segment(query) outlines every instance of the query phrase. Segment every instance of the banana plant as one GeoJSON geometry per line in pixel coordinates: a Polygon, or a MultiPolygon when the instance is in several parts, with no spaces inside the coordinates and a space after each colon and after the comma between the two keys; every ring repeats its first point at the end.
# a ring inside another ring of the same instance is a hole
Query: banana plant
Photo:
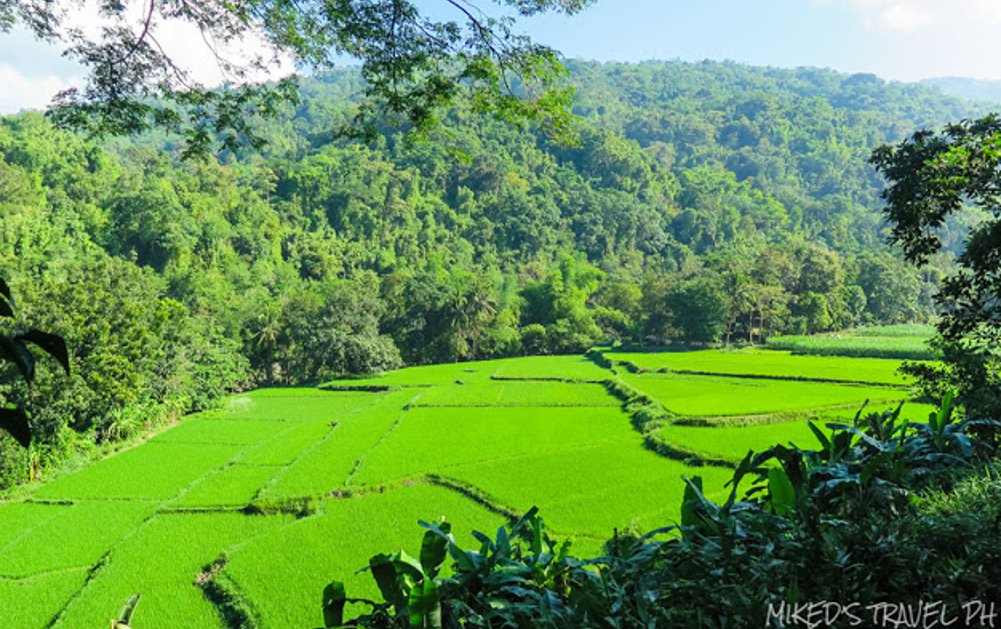
{"type": "Polygon", "coordinates": [[[373,574],[383,599],[379,602],[346,598],[343,583],[336,581],[327,586],[324,595],[325,626],[404,627],[415,629],[460,626],[478,627],[567,625],[573,611],[566,598],[578,585],[596,580],[598,576],[568,556],[570,542],[557,543],[548,538],[535,507],[512,525],[500,527],[493,538],[478,531],[471,533],[480,543],[478,548],[464,549],[456,541],[447,522],[432,523],[420,522],[425,531],[419,560],[403,552],[373,556],[367,569],[373,574]],[[371,612],[345,622],[343,617],[345,605],[350,602],[367,604],[371,612]],[[452,574],[447,577],[440,574],[446,558],[452,559],[452,574]]]}
{"type": "Polygon", "coordinates": [[[380,626],[397,626],[399,622],[392,619],[406,619],[405,626],[415,629],[441,628],[441,600],[437,578],[445,562],[450,536],[450,526],[446,521],[432,527],[421,521],[427,530],[424,535],[419,560],[402,550],[389,554],[378,554],[372,557],[366,570],[372,573],[384,602],[347,598],[343,582],[335,581],[328,585],[324,591],[324,619],[326,627],[339,627],[344,625],[344,610],[347,603],[363,603],[371,606],[371,613],[350,621],[351,625],[380,626]]]}
{"type": "MultiPolygon", "coordinates": [[[[34,381],[36,360],[29,346],[31,344],[44,351],[58,362],[68,375],[70,371],[69,356],[64,340],[59,336],[34,329],[16,334],[0,334],[0,363],[8,362],[14,365],[22,377],[29,385],[34,381]]],[[[31,444],[31,430],[28,416],[22,409],[16,408],[0,407],[0,429],[8,433],[26,449],[31,444]]],[[[0,277],[0,317],[14,319],[16,304],[8,284],[0,277]]]]}
{"type": "Polygon", "coordinates": [[[906,452],[910,460],[915,463],[911,466],[915,476],[927,475],[934,469],[944,467],[968,467],[970,459],[974,456],[975,448],[983,450],[987,453],[996,452],[996,439],[989,435],[997,435],[1001,425],[997,419],[973,418],[967,417],[957,422],[955,396],[954,391],[945,391],[938,408],[931,412],[927,423],[914,423],[910,425],[913,435],[907,445],[906,452]],[[987,438],[977,438],[979,431],[986,431],[987,438]]]}

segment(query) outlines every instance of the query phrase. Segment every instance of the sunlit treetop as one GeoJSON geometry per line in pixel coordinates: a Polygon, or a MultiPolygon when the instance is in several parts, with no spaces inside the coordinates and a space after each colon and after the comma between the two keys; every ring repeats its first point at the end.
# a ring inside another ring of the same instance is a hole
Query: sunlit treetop
{"type": "Polygon", "coordinates": [[[334,67],[345,55],[358,59],[365,82],[364,97],[348,133],[372,137],[377,120],[426,129],[434,125],[441,111],[462,97],[479,109],[512,121],[536,123],[558,136],[569,132],[571,96],[557,52],[516,32],[517,18],[547,12],[574,14],[595,0],[425,0],[101,0],[97,2],[82,0],[0,0],[0,29],[7,31],[19,23],[40,39],[57,46],[89,70],[85,85],[58,93],[48,114],[60,125],[98,135],[135,133],[157,126],[186,135],[186,155],[205,155],[218,139],[225,148],[262,143],[249,126],[253,115],[274,116],[281,103],[296,99],[295,77],[267,83],[252,82],[283,59],[291,60],[299,71],[321,72],[334,67]],[[223,89],[199,84],[157,41],[158,26],[180,20],[196,27],[229,82],[223,89]],[[221,52],[225,46],[249,40],[265,43],[234,59],[221,52]],[[99,15],[101,25],[90,28],[75,27],[73,19],[86,9],[99,15]]]}

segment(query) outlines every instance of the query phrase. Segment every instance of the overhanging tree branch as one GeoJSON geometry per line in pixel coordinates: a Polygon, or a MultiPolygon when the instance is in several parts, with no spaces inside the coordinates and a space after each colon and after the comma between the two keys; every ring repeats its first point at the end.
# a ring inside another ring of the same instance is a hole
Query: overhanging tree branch
{"type": "MultiPolygon", "coordinates": [[[[466,24],[428,19],[411,0],[150,0],[139,36],[128,26],[125,2],[101,4],[102,16],[112,24],[95,37],[60,27],[73,0],[33,0],[14,2],[0,0],[0,24],[25,24],[38,38],[64,45],[65,53],[91,70],[85,87],[60,93],[51,112],[56,123],[95,135],[130,133],[161,125],[187,133],[190,148],[201,154],[215,142],[199,129],[237,125],[226,130],[247,137],[253,108],[289,97],[287,86],[245,84],[214,92],[192,80],[157,40],[157,26],[172,20],[194,24],[207,42],[237,42],[255,35],[268,43],[269,51],[249,54],[237,64],[227,60],[218,46],[206,44],[224,71],[245,79],[251,70],[264,70],[280,56],[318,71],[335,66],[345,53],[359,60],[366,83],[354,130],[362,135],[373,132],[383,113],[421,129],[433,125],[439,112],[465,93],[481,108],[493,109],[509,120],[531,120],[556,129],[568,129],[569,106],[554,52],[512,32],[510,18],[495,19],[468,0],[444,0],[464,16],[466,24]],[[509,81],[510,76],[518,74],[525,91],[518,96],[509,81]],[[232,116],[232,107],[239,104],[247,108],[244,116],[232,116]],[[191,110],[192,100],[201,106],[191,110]]],[[[495,4],[513,7],[522,17],[545,12],[576,13],[595,0],[493,0],[495,4]]]]}

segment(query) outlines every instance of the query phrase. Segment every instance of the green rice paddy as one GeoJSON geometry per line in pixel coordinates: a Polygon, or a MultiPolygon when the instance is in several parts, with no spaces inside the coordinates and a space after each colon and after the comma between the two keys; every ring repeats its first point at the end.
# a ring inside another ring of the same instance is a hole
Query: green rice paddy
{"type": "Polygon", "coordinates": [[[688,352],[648,353],[628,353],[610,352],[605,355],[609,358],[647,372],[692,373],[694,374],[773,377],[781,379],[871,383],[901,385],[908,381],[898,370],[902,361],[895,359],[872,358],[865,360],[836,356],[797,355],[787,351],[752,349],[712,350],[688,352]]]}
{"type": "Polygon", "coordinates": [[[893,403],[908,396],[908,390],[868,385],[851,385],[783,380],[684,375],[648,374],[633,375],[622,376],[624,381],[662,403],[669,411],[680,416],[743,416],[790,412],[819,407],[857,407],[866,401],[893,403]]]}
{"type": "MultiPolygon", "coordinates": [[[[414,553],[422,535],[415,522],[446,517],[455,524],[458,541],[474,545],[471,529],[492,531],[508,517],[538,505],[553,535],[574,539],[576,553],[595,554],[615,530],[648,530],[675,522],[683,491],[682,476],[702,475],[708,495],[722,500],[732,470],[720,466],[695,467],[652,451],[617,398],[601,383],[616,377],[662,404],[675,420],[657,427],[657,438],[695,455],[730,462],[779,442],[811,447],[814,439],[805,421],[849,420],[866,399],[875,411],[896,405],[912,396],[893,359],[801,356],[774,350],[604,354],[615,368],[609,370],[582,356],[534,357],[408,368],[372,378],[334,381],[321,388],[265,389],[232,397],[222,408],[196,415],[155,436],[85,468],[30,489],[0,505],[0,627],[86,627],[106,625],[131,595],[142,594],[133,627],[226,627],[218,596],[239,600],[251,621],[262,627],[311,627],[323,624],[319,600],[324,585],[335,578],[347,581],[349,597],[376,595],[370,575],[356,573],[372,554],[402,547],[414,553]]],[[[904,414],[916,420],[926,420],[928,407],[906,401],[904,414]]]]}

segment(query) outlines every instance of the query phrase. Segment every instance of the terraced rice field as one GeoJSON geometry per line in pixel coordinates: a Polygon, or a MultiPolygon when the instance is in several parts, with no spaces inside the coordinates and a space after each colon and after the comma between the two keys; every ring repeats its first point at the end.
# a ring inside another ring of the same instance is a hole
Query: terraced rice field
{"type": "Polygon", "coordinates": [[[897,370],[902,361],[895,359],[870,358],[866,360],[837,356],[798,355],[788,351],[753,349],[713,350],[687,352],[635,353],[610,352],[606,354],[611,359],[637,367],[645,372],[654,372],[704,375],[773,377],[777,379],[897,385],[902,385],[907,381],[897,370]]]}
{"type": "MultiPolygon", "coordinates": [[[[812,436],[804,420],[848,420],[867,398],[878,408],[894,405],[910,395],[892,360],[791,355],[787,352],[759,351],[644,354],[605,353],[615,369],[606,369],[582,356],[537,357],[410,368],[372,378],[328,383],[327,389],[299,388],[262,390],[230,398],[225,408],[193,416],[148,440],[80,470],[25,491],[0,505],[0,627],[88,627],[105,625],[131,594],[142,593],[134,627],[226,627],[219,595],[242,602],[244,614],[261,627],[311,627],[323,625],[319,594],[329,580],[346,580],[350,596],[376,595],[370,575],[356,573],[373,553],[404,547],[415,553],[422,534],[415,522],[445,517],[456,525],[457,539],[473,544],[471,529],[492,531],[509,517],[537,505],[554,535],[574,538],[576,553],[595,553],[616,528],[653,529],[676,520],[685,476],[702,475],[709,495],[722,499],[731,471],[724,466],[698,467],[656,452],[603,381],[616,378],[662,404],[673,420],[657,426],[656,439],[717,461],[736,461],[749,449],[762,449],[780,441],[812,446],[812,436]]],[[[908,403],[904,412],[923,420],[929,409],[908,403]]]]}

